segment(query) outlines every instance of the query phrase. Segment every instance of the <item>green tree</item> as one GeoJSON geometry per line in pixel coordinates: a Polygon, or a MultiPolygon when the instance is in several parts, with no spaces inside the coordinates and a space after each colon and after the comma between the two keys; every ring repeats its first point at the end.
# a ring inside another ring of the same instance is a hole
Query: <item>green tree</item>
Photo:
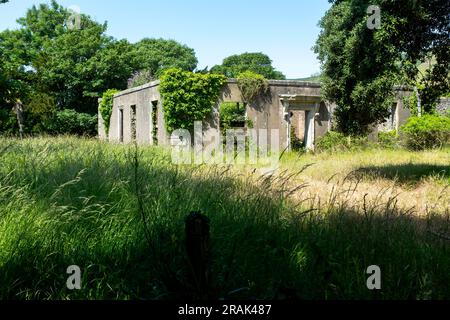
{"type": "Polygon", "coordinates": [[[223,75],[213,74],[195,73],[174,68],[165,71],[161,78],[160,92],[164,101],[164,111],[166,128],[171,134],[174,130],[181,129],[193,130],[195,121],[201,121],[211,114],[213,107],[217,102],[220,96],[221,90],[226,83],[226,79],[223,75]]]}
{"type": "Polygon", "coordinates": [[[134,66],[136,71],[144,70],[155,77],[160,77],[165,70],[172,68],[177,68],[186,71],[193,71],[196,69],[198,61],[196,57],[194,49],[188,47],[173,40],[155,39],[146,38],[135,44],[134,49],[135,58],[134,66]]]}
{"type": "Polygon", "coordinates": [[[448,91],[449,80],[448,75],[448,67],[450,62],[449,37],[449,18],[450,3],[446,0],[415,1],[411,0],[388,1],[384,0],[329,0],[334,4],[320,23],[322,30],[314,49],[322,63],[323,73],[323,92],[326,99],[336,102],[338,106],[335,114],[339,130],[347,134],[365,134],[372,124],[383,122],[387,116],[393,100],[393,86],[397,84],[416,84],[420,64],[434,55],[437,62],[422,79],[421,91],[427,111],[431,111],[433,103],[440,94],[448,91]],[[369,28],[367,23],[369,18],[368,9],[370,5],[378,5],[381,10],[381,28],[369,28]]]}
{"type": "Polygon", "coordinates": [[[233,55],[224,59],[221,65],[214,66],[210,72],[222,74],[229,78],[237,78],[239,74],[247,71],[251,71],[261,75],[268,79],[281,80],[285,79],[285,77],[281,72],[276,70],[272,65],[272,60],[266,55],[262,53],[245,53],[238,55],[233,55]]]}
{"type": "Polygon", "coordinates": [[[80,27],[71,28],[67,22],[72,13],[60,5],[56,1],[52,1],[50,5],[44,4],[30,8],[24,17],[17,20],[21,26],[19,30],[5,31],[0,34],[0,49],[20,66],[20,78],[26,78],[28,84],[33,89],[53,96],[59,110],[68,109],[95,114],[98,106],[97,98],[110,87],[125,89],[127,84],[127,79],[134,69],[132,62],[132,46],[125,40],[118,41],[105,35],[107,25],[97,23],[85,15],[80,15],[80,27]]]}

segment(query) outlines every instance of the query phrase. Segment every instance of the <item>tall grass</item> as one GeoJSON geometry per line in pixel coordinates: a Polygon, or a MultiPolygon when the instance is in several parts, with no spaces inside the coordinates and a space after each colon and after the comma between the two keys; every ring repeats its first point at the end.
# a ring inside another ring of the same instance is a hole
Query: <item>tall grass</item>
{"type": "Polygon", "coordinates": [[[395,206],[395,197],[386,202],[365,201],[363,206],[351,205],[352,190],[341,190],[338,184],[327,199],[308,199],[306,185],[293,183],[293,177],[302,173],[287,170],[271,176],[261,176],[252,171],[244,172],[225,166],[174,166],[166,150],[148,147],[135,150],[133,146],[110,145],[95,141],[71,138],[0,140],[0,299],[160,299],[205,298],[204,294],[197,291],[189,271],[184,245],[184,218],[192,211],[200,210],[210,218],[212,243],[211,288],[206,297],[212,299],[290,299],[450,299],[450,273],[449,214],[436,214],[430,211],[426,218],[420,218],[395,206]],[[82,270],[82,290],[70,292],[66,287],[66,267],[77,264],[82,270]],[[366,269],[371,265],[380,265],[382,272],[382,291],[369,291],[366,286],[366,269]]]}

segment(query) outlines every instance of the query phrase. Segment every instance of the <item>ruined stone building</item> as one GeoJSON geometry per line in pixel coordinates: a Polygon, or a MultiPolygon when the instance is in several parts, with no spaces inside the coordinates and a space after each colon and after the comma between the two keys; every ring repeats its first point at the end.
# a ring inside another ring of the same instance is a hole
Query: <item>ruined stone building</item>
{"type": "MultiPolygon", "coordinates": [[[[332,114],[335,106],[321,99],[321,87],[319,83],[287,80],[269,81],[269,92],[263,96],[258,97],[253,104],[245,105],[245,115],[254,129],[266,129],[269,135],[272,129],[279,129],[279,144],[282,149],[290,148],[294,140],[300,141],[309,149],[313,149],[318,138],[326,134],[332,127],[332,114]]],[[[135,140],[140,144],[158,145],[169,145],[171,137],[165,129],[163,108],[164,103],[159,92],[159,81],[155,81],[145,85],[120,92],[115,94],[109,132],[107,137],[101,116],[99,116],[99,135],[101,139],[107,139],[112,142],[118,142],[129,143],[135,140]]],[[[214,107],[210,119],[205,120],[205,135],[217,133],[220,129],[219,105],[224,102],[244,103],[236,80],[230,79],[222,91],[219,101],[214,107]]],[[[402,97],[410,93],[397,89],[397,101],[392,107],[392,114],[385,124],[378,129],[383,130],[395,130],[405,123],[410,116],[409,110],[404,107],[402,97]]]]}

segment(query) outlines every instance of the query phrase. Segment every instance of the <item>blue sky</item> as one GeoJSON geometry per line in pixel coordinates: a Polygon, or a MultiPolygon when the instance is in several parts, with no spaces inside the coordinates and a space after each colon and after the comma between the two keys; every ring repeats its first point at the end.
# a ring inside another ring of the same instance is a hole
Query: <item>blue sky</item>
{"type": "MultiPolygon", "coordinates": [[[[307,77],[320,71],[320,66],[312,49],[320,30],[317,25],[319,20],[330,6],[327,0],[282,0],[276,1],[254,0],[96,0],[59,0],[58,2],[66,7],[77,6],[82,12],[101,22],[108,21],[108,34],[117,38],[126,38],[133,43],[145,37],[158,37],[174,39],[195,49],[199,62],[199,68],[211,67],[222,62],[223,58],[233,54],[248,52],[264,52],[272,58],[274,66],[289,78],[307,77]]],[[[16,19],[24,15],[27,9],[33,5],[50,1],[40,0],[10,0],[10,3],[0,5],[0,30],[17,27],[16,19]]]]}

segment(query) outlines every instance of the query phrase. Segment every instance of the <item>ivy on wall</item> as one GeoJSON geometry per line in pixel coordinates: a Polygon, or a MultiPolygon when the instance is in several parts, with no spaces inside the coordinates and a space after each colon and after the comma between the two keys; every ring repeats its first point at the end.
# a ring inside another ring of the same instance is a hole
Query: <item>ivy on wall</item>
{"type": "Polygon", "coordinates": [[[108,134],[110,125],[110,121],[113,109],[113,103],[114,95],[120,91],[115,89],[110,89],[103,93],[103,94],[99,109],[101,115],[104,123],[106,133],[108,134]]]}
{"type": "Polygon", "coordinates": [[[222,130],[226,130],[230,129],[234,127],[240,127],[243,125],[248,125],[248,121],[246,118],[246,105],[242,103],[228,102],[220,104],[220,125],[222,130]]]}
{"type": "Polygon", "coordinates": [[[193,129],[195,121],[203,121],[212,111],[213,105],[216,103],[220,96],[221,91],[226,82],[225,76],[216,74],[208,74],[194,73],[174,68],[168,70],[161,76],[160,91],[164,104],[164,112],[166,128],[169,134],[178,129],[193,129]]]}
{"type": "Polygon", "coordinates": [[[269,84],[267,79],[263,76],[259,74],[255,73],[251,71],[247,71],[240,74],[237,79],[239,88],[241,92],[244,102],[249,104],[253,102],[259,96],[268,92],[269,88],[269,84]]]}

